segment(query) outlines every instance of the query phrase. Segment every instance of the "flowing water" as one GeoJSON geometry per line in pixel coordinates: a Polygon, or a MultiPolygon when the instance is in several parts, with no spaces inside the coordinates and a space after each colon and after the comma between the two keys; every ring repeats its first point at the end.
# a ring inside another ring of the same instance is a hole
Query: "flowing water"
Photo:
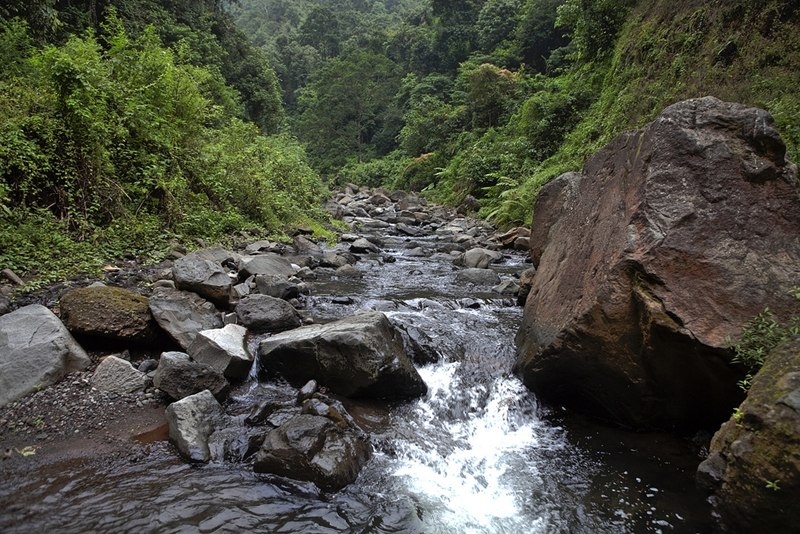
{"type": "MultiPolygon", "coordinates": [[[[699,460],[688,443],[666,436],[628,434],[595,426],[540,404],[511,372],[514,358],[513,340],[522,312],[510,299],[457,284],[452,262],[438,254],[419,259],[407,256],[409,239],[389,238],[384,245],[385,253],[358,262],[366,276],[355,280],[338,280],[333,275],[318,279],[308,307],[315,321],[329,321],[366,309],[381,310],[397,324],[415,328],[429,336],[440,360],[418,369],[430,389],[423,399],[397,405],[348,403],[349,410],[370,431],[375,453],[355,484],[336,494],[322,493],[312,485],[253,473],[250,464],[187,465],[163,442],[154,444],[151,454],[137,463],[113,459],[87,464],[77,462],[33,473],[24,480],[0,481],[0,532],[310,532],[532,533],[707,532],[708,512],[693,487],[692,473],[699,460]],[[391,263],[382,261],[387,253],[397,260],[391,263]]],[[[295,391],[283,384],[259,384],[252,380],[240,387],[229,407],[233,410],[269,396],[291,398],[295,391]]],[[[521,257],[508,256],[497,269],[505,274],[524,270],[521,257]]],[[[433,238],[415,240],[416,244],[433,246],[433,238]]]]}

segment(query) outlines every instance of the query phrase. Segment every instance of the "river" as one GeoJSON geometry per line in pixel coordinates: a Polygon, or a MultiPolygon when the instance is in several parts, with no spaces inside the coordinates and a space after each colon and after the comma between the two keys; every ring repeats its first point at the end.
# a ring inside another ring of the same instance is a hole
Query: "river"
{"type": "MultiPolygon", "coordinates": [[[[348,409],[370,432],[375,453],[355,483],[335,495],[321,492],[312,485],[253,473],[251,465],[222,463],[199,466],[185,464],[165,442],[153,442],[151,454],[135,463],[109,458],[102,462],[78,462],[33,472],[25,481],[0,482],[0,502],[13,502],[17,517],[7,532],[216,532],[391,533],[630,533],[707,532],[710,528],[709,512],[693,485],[694,469],[700,460],[695,447],[687,441],[661,434],[634,434],[595,425],[555,407],[542,406],[511,372],[514,359],[513,339],[522,313],[510,298],[457,283],[452,261],[442,255],[409,256],[415,246],[435,248],[438,237],[384,237],[383,253],[365,257],[358,265],[365,275],[359,279],[338,279],[329,273],[318,278],[307,309],[316,322],[326,322],[366,309],[383,311],[395,323],[416,327],[430,337],[440,360],[418,369],[430,389],[424,399],[393,405],[348,402],[348,409]]],[[[284,384],[260,384],[253,377],[235,391],[227,410],[243,412],[256,397],[292,397],[296,391],[284,384]]],[[[522,255],[507,254],[495,269],[505,275],[525,269],[522,255]]]]}

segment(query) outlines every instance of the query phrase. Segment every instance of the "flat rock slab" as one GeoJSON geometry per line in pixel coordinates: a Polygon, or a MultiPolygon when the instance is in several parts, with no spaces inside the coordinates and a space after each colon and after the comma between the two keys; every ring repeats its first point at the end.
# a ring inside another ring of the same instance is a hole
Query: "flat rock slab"
{"type": "Polygon", "coordinates": [[[32,304],[0,316],[0,407],[20,398],[57,382],[68,373],[86,369],[91,363],[90,358],[55,314],[42,305],[32,304]]]}
{"type": "Polygon", "coordinates": [[[259,353],[260,369],[267,374],[278,373],[300,387],[312,378],[340,395],[356,397],[393,398],[411,398],[425,394],[427,388],[404,349],[402,337],[382,312],[372,312],[353,316],[332,323],[311,325],[271,336],[261,343],[259,353]]]}

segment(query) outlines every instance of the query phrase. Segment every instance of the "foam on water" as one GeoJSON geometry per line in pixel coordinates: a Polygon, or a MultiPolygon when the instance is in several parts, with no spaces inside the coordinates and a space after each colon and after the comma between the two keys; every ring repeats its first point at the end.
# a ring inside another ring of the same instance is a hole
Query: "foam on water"
{"type": "Polygon", "coordinates": [[[395,444],[397,451],[396,458],[392,461],[393,475],[419,502],[427,532],[511,532],[518,531],[535,532],[546,527],[545,517],[532,521],[529,515],[520,513],[532,486],[539,480],[536,463],[526,454],[533,449],[550,445],[545,429],[537,417],[530,416],[537,410],[532,396],[526,394],[523,384],[511,375],[498,376],[488,383],[469,384],[459,378],[462,362],[448,362],[425,367],[419,371],[430,388],[427,396],[415,404],[405,416],[417,426],[415,439],[395,444]]]}

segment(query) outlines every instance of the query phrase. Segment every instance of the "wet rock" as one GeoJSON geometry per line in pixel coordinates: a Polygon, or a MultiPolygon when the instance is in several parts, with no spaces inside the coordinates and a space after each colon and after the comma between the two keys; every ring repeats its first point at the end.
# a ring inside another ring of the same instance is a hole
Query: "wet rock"
{"type": "Polygon", "coordinates": [[[302,320],[294,307],[286,301],[265,295],[253,294],[241,300],[235,310],[240,323],[248,329],[258,333],[268,332],[275,333],[298,327],[302,324],[302,320]]]}
{"type": "Polygon", "coordinates": [[[230,384],[225,378],[222,372],[208,365],[192,360],[188,354],[180,352],[164,352],[161,356],[153,380],[154,385],[173,399],[179,400],[204,390],[209,390],[219,402],[223,402],[227,397],[230,390],[230,384]]]}
{"type": "Polygon", "coordinates": [[[310,398],[317,392],[319,388],[318,384],[316,380],[310,380],[299,389],[297,399],[298,404],[302,404],[306,400],[310,398]]]}
{"type": "Polygon", "coordinates": [[[91,384],[100,391],[116,393],[131,393],[144,390],[149,381],[146,374],[134,368],[130,362],[115,356],[111,355],[102,360],[96,369],[91,379],[91,384]]]}
{"type": "Polygon", "coordinates": [[[519,290],[517,300],[517,304],[524,307],[532,286],[534,276],[536,272],[536,268],[528,268],[520,274],[519,285],[519,290]]]}
{"type": "Polygon", "coordinates": [[[504,280],[499,284],[493,287],[492,286],[492,291],[499,294],[504,295],[517,295],[520,289],[519,285],[513,280],[504,280]]]}
{"type": "Polygon", "coordinates": [[[712,440],[708,457],[698,468],[698,482],[708,492],[719,529],[724,532],[791,532],[800,524],[800,510],[797,505],[800,494],[800,339],[796,339],[766,355],[764,366],[753,379],[747,397],[731,419],[723,424],[712,440]]]}
{"type": "Polygon", "coordinates": [[[158,325],[165,331],[184,349],[189,347],[199,331],[223,327],[223,322],[220,313],[213,304],[194,293],[167,288],[156,288],[149,300],[149,309],[158,325]]]}
{"type": "Polygon", "coordinates": [[[86,369],[91,363],[89,357],[58,318],[47,308],[38,304],[32,304],[0,316],[0,407],[31,393],[58,382],[66,373],[86,369]]]}
{"type": "Polygon", "coordinates": [[[208,444],[210,461],[215,462],[241,462],[246,460],[260,449],[263,442],[263,435],[261,431],[257,429],[236,426],[231,428],[224,428],[214,431],[208,439],[208,444]]]}
{"type": "Polygon", "coordinates": [[[338,254],[334,253],[325,253],[320,260],[320,267],[324,267],[331,268],[335,269],[349,264],[355,263],[355,261],[351,261],[348,257],[338,254]]]}
{"type": "Polygon", "coordinates": [[[310,325],[269,337],[260,344],[259,359],[262,372],[269,374],[278,373],[299,386],[314,378],[334,392],[346,396],[389,398],[409,398],[424,394],[427,388],[403,349],[402,338],[383,313],[371,312],[350,317],[330,323],[310,325]]]}
{"type": "Polygon", "coordinates": [[[487,268],[468,268],[458,272],[456,275],[456,281],[463,283],[484,286],[492,286],[500,283],[500,277],[496,272],[487,268]]]}
{"type": "Polygon", "coordinates": [[[4,294],[0,293],[0,316],[5,314],[9,312],[10,310],[10,302],[8,298],[4,294]]]}
{"type": "Polygon", "coordinates": [[[285,276],[275,275],[257,275],[255,278],[256,289],[258,293],[284,300],[288,300],[296,298],[301,294],[297,284],[290,282],[285,276]]]}
{"type": "Polygon", "coordinates": [[[364,238],[360,238],[355,241],[351,243],[349,251],[356,254],[375,253],[380,252],[380,248],[376,245],[368,240],[364,238]]]}
{"type": "Polygon", "coordinates": [[[502,259],[502,255],[498,252],[482,248],[472,248],[461,255],[455,263],[468,268],[473,268],[488,269],[490,264],[497,262],[502,259]]]}
{"type": "Polygon", "coordinates": [[[743,373],[731,364],[726,337],[736,338],[744,323],[768,306],[782,320],[797,312],[797,300],[788,292],[800,278],[800,202],[796,166],[785,160],[785,148],[767,112],[707,97],[674,104],[643,129],[623,134],[589,160],[582,174],[565,175],[544,187],[534,210],[530,251],[537,267],[517,341],[520,357],[516,366],[525,383],[544,399],[634,428],[699,428],[717,426],[742,399],[736,383],[743,373]]]}
{"type": "Polygon", "coordinates": [[[278,276],[287,278],[293,275],[295,271],[290,262],[283,257],[273,253],[267,253],[249,257],[243,257],[239,263],[239,276],[240,280],[244,280],[251,276],[263,275],[278,276]]]}
{"type": "Polygon", "coordinates": [[[415,364],[424,365],[437,362],[441,357],[434,347],[435,345],[432,339],[422,330],[414,325],[400,324],[394,323],[402,337],[404,349],[415,364]]]}
{"type": "Polygon", "coordinates": [[[304,236],[300,235],[296,235],[293,239],[293,246],[297,254],[302,255],[309,255],[315,257],[320,257],[323,253],[322,248],[316,243],[304,236]]]}
{"type": "Polygon", "coordinates": [[[261,473],[270,473],[298,480],[310,481],[325,491],[338,491],[355,480],[363,466],[371,456],[371,447],[366,436],[351,429],[343,429],[325,417],[305,414],[294,417],[283,425],[267,434],[262,447],[256,455],[254,466],[255,471],[261,473]]]}
{"type": "Polygon", "coordinates": [[[360,278],[364,276],[363,272],[356,267],[348,264],[336,269],[336,276],[344,278],[360,278]]]}
{"type": "Polygon", "coordinates": [[[192,359],[200,363],[208,365],[220,372],[229,380],[241,380],[248,376],[253,362],[253,357],[247,348],[245,340],[247,333],[246,328],[236,324],[228,324],[224,328],[200,331],[187,350],[192,359]]]}
{"type": "Polygon", "coordinates": [[[203,258],[202,254],[194,252],[176,260],[173,266],[173,278],[178,289],[193,292],[221,307],[227,307],[230,301],[232,284],[232,280],[227,271],[222,267],[221,263],[203,258]]]}
{"type": "Polygon", "coordinates": [[[222,408],[210,391],[206,390],[184,398],[169,405],[166,409],[166,417],[169,428],[169,439],[186,459],[193,462],[208,462],[211,458],[208,442],[209,438],[224,415],[222,408]]]}
{"type": "Polygon", "coordinates": [[[149,310],[148,298],[125,289],[101,285],[70,290],[62,297],[59,304],[61,318],[67,328],[75,335],[133,344],[146,345],[154,343],[157,337],[157,326],[149,310]]]}

